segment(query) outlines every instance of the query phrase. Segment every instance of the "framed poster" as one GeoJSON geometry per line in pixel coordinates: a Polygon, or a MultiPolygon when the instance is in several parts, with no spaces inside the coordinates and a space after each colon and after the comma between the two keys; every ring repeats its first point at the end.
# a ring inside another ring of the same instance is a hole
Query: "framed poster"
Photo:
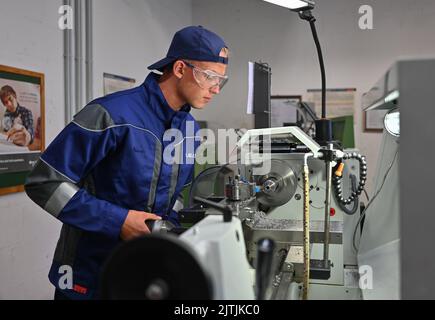
{"type": "Polygon", "coordinates": [[[103,73],[103,85],[104,95],[107,95],[116,92],[133,88],[135,86],[136,80],[131,78],[126,77],[107,73],[103,73]]]}
{"type": "Polygon", "coordinates": [[[38,159],[45,146],[45,119],[44,106],[45,102],[44,89],[44,74],[26,70],[0,65],[0,195],[23,191],[26,177],[38,159]]]}
{"type": "Polygon", "coordinates": [[[388,111],[389,110],[385,110],[381,109],[382,110],[375,110],[363,111],[363,119],[364,123],[363,124],[364,132],[383,132],[384,126],[384,120],[385,116],[388,111]]]}
{"type": "Polygon", "coordinates": [[[298,105],[302,100],[302,96],[292,95],[288,95],[286,96],[271,96],[271,127],[295,126],[299,125],[300,121],[300,117],[298,105]]]}
{"type": "MultiPolygon", "coordinates": [[[[332,89],[326,89],[326,104],[327,118],[331,119],[334,118],[350,116],[354,116],[355,110],[355,106],[356,88],[336,88],[332,89]]],[[[322,92],[321,89],[308,89],[306,98],[308,102],[311,102],[315,104],[315,110],[317,115],[321,118],[322,112],[322,104],[321,100],[322,96],[322,92]]]]}

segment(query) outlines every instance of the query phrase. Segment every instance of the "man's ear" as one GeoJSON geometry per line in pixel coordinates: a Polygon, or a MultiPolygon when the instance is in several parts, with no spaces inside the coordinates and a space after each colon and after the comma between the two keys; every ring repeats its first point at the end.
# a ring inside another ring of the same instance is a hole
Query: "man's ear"
{"type": "Polygon", "coordinates": [[[173,74],[179,79],[181,79],[184,75],[184,69],[185,65],[184,64],[182,61],[179,60],[175,62],[173,66],[173,74]]]}

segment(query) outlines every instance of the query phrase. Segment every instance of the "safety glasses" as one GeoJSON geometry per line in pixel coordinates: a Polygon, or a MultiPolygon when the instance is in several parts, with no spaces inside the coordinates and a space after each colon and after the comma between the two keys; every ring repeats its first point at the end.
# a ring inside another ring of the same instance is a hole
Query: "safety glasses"
{"type": "Polygon", "coordinates": [[[220,91],[224,87],[228,80],[228,76],[223,76],[216,73],[210,70],[204,70],[187,62],[182,60],[186,65],[193,69],[193,74],[195,79],[198,84],[202,89],[209,90],[218,86],[220,91]]]}

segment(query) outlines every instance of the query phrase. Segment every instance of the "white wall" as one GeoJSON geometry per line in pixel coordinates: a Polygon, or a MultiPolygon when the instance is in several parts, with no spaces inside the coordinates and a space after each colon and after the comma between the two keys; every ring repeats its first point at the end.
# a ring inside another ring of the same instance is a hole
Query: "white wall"
{"type": "MultiPolygon", "coordinates": [[[[246,78],[248,60],[262,60],[270,63],[273,71],[273,94],[303,94],[306,89],[319,86],[318,63],[308,24],[299,20],[296,15],[258,0],[94,0],[95,20],[94,50],[95,54],[95,96],[103,94],[102,73],[107,72],[132,77],[140,84],[148,73],[145,66],[164,56],[174,31],[190,23],[201,24],[219,33],[227,40],[232,52],[230,72],[231,80],[221,95],[204,111],[195,113],[197,118],[212,121],[224,127],[252,127],[252,118],[245,115],[247,85],[246,78]]],[[[329,87],[357,87],[359,96],[372,85],[399,55],[432,55],[435,51],[433,32],[435,28],[435,2],[431,0],[381,0],[318,0],[318,7],[315,12],[318,19],[318,28],[325,55],[329,87]],[[374,31],[362,31],[357,28],[358,9],[361,4],[371,4],[375,10],[374,31]]],[[[59,0],[2,0],[3,15],[0,21],[0,64],[42,72],[46,77],[46,137],[48,144],[63,127],[63,82],[62,33],[57,27],[59,0]]],[[[58,235],[60,224],[36,206],[23,193],[0,197],[0,299],[49,299],[53,294],[47,279],[47,274],[58,235]]],[[[362,134],[358,98],[356,128],[358,145],[368,156],[373,173],[380,139],[379,134],[362,134]]]]}
{"type": "Polygon", "coordinates": [[[148,73],[147,66],[165,57],[174,33],[181,28],[192,24],[192,7],[191,0],[93,0],[94,4],[95,21],[94,50],[95,57],[94,62],[94,92],[97,97],[103,95],[103,73],[106,72],[129,77],[136,79],[138,85],[142,83],[148,73]]]}
{"type": "MultiPolygon", "coordinates": [[[[0,22],[0,42],[2,46],[0,53],[0,64],[45,73],[46,99],[45,111],[46,117],[46,137],[49,142],[62,127],[64,116],[63,108],[62,55],[63,46],[62,39],[62,33],[58,30],[57,23],[58,16],[57,11],[59,6],[58,1],[48,0],[37,1],[11,0],[2,1],[3,13],[0,22]]],[[[0,299],[12,299],[49,298],[51,294],[47,279],[47,275],[59,230],[59,223],[39,209],[24,193],[0,197],[0,299]]]]}
{"type": "MultiPolygon", "coordinates": [[[[357,147],[368,156],[369,168],[369,179],[374,175],[381,135],[377,133],[363,133],[361,127],[361,95],[373,85],[399,56],[435,55],[435,42],[433,38],[435,27],[435,1],[431,0],[318,0],[314,13],[318,20],[317,27],[324,54],[329,88],[352,87],[357,88],[355,128],[357,147]],[[372,5],[374,12],[374,29],[362,31],[358,26],[359,15],[358,8],[365,4],[372,5]]],[[[299,19],[297,14],[259,0],[193,0],[193,20],[195,24],[201,24],[213,30],[224,37],[231,50],[230,66],[229,70],[230,80],[219,97],[204,111],[195,112],[196,118],[219,123],[223,126],[249,128],[253,126],[253,116],[245,116],[247,89],[247,62],[261,60],[270,64],[272,69],[272,95],[303,95],[308,88],[320,88],[320,70],[314,44],[308,23],[299,19]]]]}
{"type": "MultiPolygon", "coordinates": [[[[145,67],[165,55],[174,31],[192,23],[191,0],[94,0],[95,31],[94,36],[95,67],[94,88],[96,97],[103,93],[102,78],[103,71],[136,78],[138,84],[142,83],[148,72],[145,67]]],[[[59,16],[57,12],[61,2],[57,0],[2,0],[3,15],[0,21],[0,42],[2,46],[0,53],[0,64],[41,72],[46,76],[46,137],[48,144],[64,126],[63,73],[63,46],[62,33],[58,28],[57,23],[59,16]]],[[[46,278],[60,229],[60,223],[37,207],[24,193],[0,197],[0,299],[52,299],[53,289],[46,278]]]]}

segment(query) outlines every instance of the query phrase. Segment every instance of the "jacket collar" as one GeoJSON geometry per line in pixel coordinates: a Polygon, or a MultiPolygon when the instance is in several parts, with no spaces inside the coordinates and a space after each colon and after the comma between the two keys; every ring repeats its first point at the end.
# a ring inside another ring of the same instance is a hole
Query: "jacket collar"
{"type": "Polygon", "coordinates": [[[166,124],[170,124],[174,116],[185,118],[190,111],[191,110],[191,106],[187,104],[182,107],[178,112],[173,110],[169,105],[160,88],[158,81],[160,77],[158,74],[151,72],[147,77],[143,85],[145,89],[149,94],[149,101],[151,106],[153,110],[160,119],[166,124]]]}

